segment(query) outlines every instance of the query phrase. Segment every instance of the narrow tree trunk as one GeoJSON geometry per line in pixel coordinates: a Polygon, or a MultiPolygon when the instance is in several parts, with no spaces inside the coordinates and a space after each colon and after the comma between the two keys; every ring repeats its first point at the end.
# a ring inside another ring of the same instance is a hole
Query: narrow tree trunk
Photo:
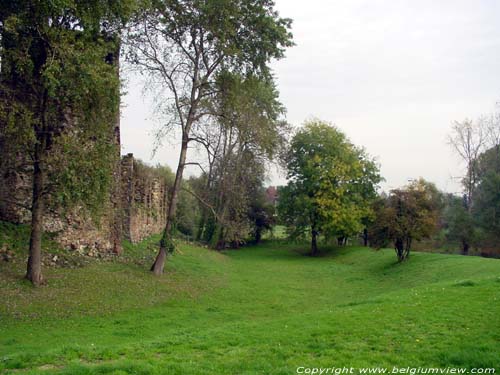
{"type": "MultiPolygon", "coordinates": [[[[121,197],[122,196],[121,185],[121,153],[120,146],[121,142],[120,137],[120,105],[118,105],[116,109],[116,114],[113,132],[113,140],[115,147],[115,160],[113,164],[113,179],[111,193],[111,201],[113,208],[113,214],[111,220],[111,240],[113,244],[113,253],[119,255],[123,253],[122,243],[123,233],[123,217],[121,197]]],[[[121,41],[118,41],[117,46],[114,52],[108,55],[107,61],[115,66],[116,70],[116,74],[119,79],[120,72],[120,53],[121,41]]],[[[119,91],[115,94],[119,95],[119,91]]]]}
{"type": "Polygon", "coordinates": [[[44,172],[42,168],[41,155],[41,149],[42,145],[36,145],[33,174],[32,209],[31,230],[29,252],[29,256],[27,264],[27,269],[26,278],[31,281],[34,286],[38,286],[43,283],[43,279],[41,267],[41,249],[43,229],[43,219],[44,205],[43,198],[44,176],[44,172]]]}
{"type": "Polygon", "coordinates": [[[368,245],[368,230],[365,228],[363,231],[363,243],[366,248],[368,245]]]}
{"type": "Polygon", "coordinates": [[[199,241],[202,239],[205,231],[206,221],[206,208],[202,207],[201,212],[201,216],[198,225],[198,230],[196,236],[196,240],[199,241]]]}
{"type": "Polygon", "coordinates": [[[224,230],[224,226],[226,218],[228,207],[227,202],[225,198],[225,189],[226,177],[224,176],[224,172],[222,172],[222,182],[219,187],[218,205],[218,209],[216,222],[214,232],[211,241],[211,247],[217,250],[223,250],[226,246],[226,240],[224,230]]]}
{"type": "MultiPolygon", "coordinates": [[[[203,204],[201,210],[201,215],[199,223],[199,227],[198,232],[196,237],[197,241],[201,241],[204,237],[206,239],[207,224],[209,215],[208,208],[203,204]]],[[[209,167],[206,184],[205,185],[205,193],[208,194],[211,190],[212,182],[213,164],[215,161],[215,156],[213,156],[213,160],[209,162],[209,167]]],[[[208,153],[208,158],[210,161],[210,153],[208,153]]]]}
{"type": "Polygon", "coordinates": [[[472,197],[474,185],[474,177],[473,173],[474,173],[473,167],[473,162],[469,160],[468,169],[468,174],[467,203],[467,210],[470,214],[472,211],[472,197]]]}
{"type": "Polygon", "coordinates": [[[315,256],[318,254],[317,237],[318,233],[316,229],[312,227],[311,232],[311,238],[312,236],[311,245],[311,256],[315,256]]]}
{"type": "MultiPolygon", "coordinates": [[[[224,227],[223,222],[219,221],[219,219],[216,219],[215,228],[211,239],[210,246],[212,248],[218,250],[223,250],[226,246],[226,240],[224,234],[224,227]]],[[[225,210],[222,210],[222,212],[220,216],[224,221],[225,218],[225,210]]]]}
{"type": "Polygon", "coordinates": [[[177,202],[181,184],[183,172],[185,166],[188,144],[188,136],[184,134],[182,142],[180,156],[175,179],[170,198],[165,227],[157,256],[151,268],[151,271],[158,276],[163,273],[165,262],[167,255],[167,251],[166,247],[168,243],[172,241],[172,224],[175,219],[177,202]]]}
{"type": "Polygon", "coordinates": [[[398,262],[402,262],[404,259],[404,249],[403,240],[399,238],[395,240],[395,250],[397,255],[398,261],[398,262]]]}
{"type": "Polygon", "coordinates": [[[412,239],[410,236],[406,241],[406,243],[404,255],[404,260],[407,260],[409,257],[412,243],[412,239]]]}
{"type": "Polygon", "coordinates": [[[262,234],[262,232],[260,228],[258,228],[257,230],[256,228],[255,235],[255,243],[258,244],[261,242],[262,234]]]}
{"type": "Polygon", "coordinates": [[[469,247],[470,247],[468,242],[466,240],[462,240],[462,250],[464,255],[468,255],[469,251],[469,247]]]}

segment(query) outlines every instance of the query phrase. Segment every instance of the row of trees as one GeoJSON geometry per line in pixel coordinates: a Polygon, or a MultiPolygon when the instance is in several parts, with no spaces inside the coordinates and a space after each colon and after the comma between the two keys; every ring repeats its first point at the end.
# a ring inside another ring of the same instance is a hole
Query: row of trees
{"type": "Polygon", "coordinates": [[[476,121],[466,120],[454,123],[453,129],[448,141],[465,165],[465,171],[462,181],[465,194],[461,197],[450,195],[448,207],[445,217],[449,225],[449,239],[461,242],[463,253],[467,254],[471,247],[481,248],[485,253],[494,251],[500,241],[500,109],[496,112],[487,116],[483,116],[476,121]]]}
{"type": "MultiPolygon", "coordinates": [[[[281,159],[287,170],[288,184],[280,189],[277,215],[273,215],[273,207],[265,204],[263,192],[263,170],[258,167],[272,154],[267,154],[263,159],[239,158],[240,153],[216,158],[216,148],[207,147],[211,168],[199,178],[191,180],[200,196],[202,214],[197,229],[197,238],[209,243],[215,248],[223,248],[228,245],[236,246],[254,236],[258,241],[262,229],[268,228],[277,221],[287,226],[291,239],[311,239],[311,255],[318,255],[318,238],[329,243],[332,239],[343,245],[347,238],[358,238],[361,234],[365,244],[377,248],[394,247],[399,262],[407,260],[413,246],[424,241],[428,250],[458,247],[467,255],[470,247],[481,248],[482,254],[490,247],[494,252],[499,241],[500,183],[500,151],[497,134],[500,127],[500,115],[496,114],[473,122],[455,123],[450,141],[454,147],[467,162],[468,168],[463,180],[464,196],[443,193],[433,184],[421,178],[387,193],[377,194],[378,184],[381,180],[377,164],[361,149],[353,145],[339,129],[328,123],[315,119],[306,122],[287,144],[277,131],[274,138],[267,133],[268,139],[282,140],[281,159]],[[226,168],[229,174],[220,173],[226,168]],[[238,168],[238,160],[244,162],[238,168]]],[[[223,143],[223,150],[234,149],[227,144],[222,131],[211,145],[223,143]]],[[[237,144],[241,129],[236,126],[231,131],[237,144]]],[[[242,113],[251,113],[247,108],[242,113]]],[[[249,123],[247,117],[242,123],[249,123]]]]}
{"type": "Polygon", "coordinates": [[[289,181],[287,185],[280,189],[279,220],[287,226],[292,237],[311,237],[311,255],[317,255],[317,239],[320,234],[325,241],[335,237],[341,245],[347,237],[357,237],[362,233],[365,244],[377,248],[394,246],[399,262],[408,259],[413,244],[426,239],[431,241],[427,244],[441,249],[459,246],[464,254],[468,254],[471,246],[486,255],[498,255],[498,244],[500,240],[500,112],[473,121],[455,122],[449,140],[453,148],[466,164],[466,171],[462,180],[464,195],[446,194],[438,190],[435,185],[420,178],[401,188],[392,190],[388,193],[377,194],[377,185],[381,180],[376,163],[368,157],[364,151],[352,145],[340,131],[332,125],[316,120],[309,121],[292,139],[285,158],[289,181]]]}
{"type": "Polygon", "coordinates": [[[76,204],[96,209],[108,190],[113,168],[119,157],[113,131],[119,115],[120,83],[118,62],[121,50],[127,62],[145,76],[147,86],[153,91],[164,123],[158,134],[158,141],[168,134],[180,136],[181,148],[169,198],[166,224],[157,257],[151,269],[157,276],[163,272],[166,256],[175,249],[172,237],[176,228],[191,232],[214,247],[238,246],[251,234],[257,241],[274,220],[273,210],[264,200],[265,164],[278,155],[287,167],[289,183],[280,190],[279,216],[295,237],[310,235],[312,255],[317,254],[318,235],[341,241],[364,231],[365,242],[370,235],[373,246],[384,246],[393,241],[400,261],[407,257],[413,240],[429,236],[438,224],[446,226],[448,237],[461,240],[464,253],[472,246],[487,246],[497,242],[500,227],[498,194],[500,181],[500,115],[455,124],[450,142],[468,166],[463,182],[466,197],[447,196],[441,215],[434,215],[438,206],[433,185],[420,181],[381,197],[375,192],[381,179],[377,164],[361,149],[355,146],[335,126],[312,119],[287,143],[288,128],[269,66],[270,60],[283,58],[285,49],[293,44],[289,19],[279,17],[271,0],[226,0],[205,2],[199,0],[99,1],[13,1],[0,0],[0,141],[3,164],[11,154],[10,166],[32,172],[32,228],[26,277],[36,285],[43,282],[41,270],[41,241],[44,212],[54,205],[69,207],[76,204]],[[202,169],[201,176],[182,186],[184,170],[190,164],[202,169]],[[205,162],[187,159],[191,146],[206,154],[205,162]],[[178,206],[198,214],[178,216],[178,206]]]}
{"type": "Polygon", "coordinates": [[[239,200],[230,195],[235,190],[231,185],[244,176],[252,179],[262,173],[257,170],[245,170],[241,167],[258,166],[258,159],[271,154],[276,144],[272,142],[267,146],[267,132],[276,133],[277,120],[276,95],[268,64],[271,60],[283,57],[285,48],[292,45],[292,37],[289,31],[291,21],[280,17],[273,8],[274,4],[269,0],[176,1],[154,1],[136,15],[128,30],[127,39],[127,59],[149,79],[150,86],[155,90],[161,112],[166,115],[160,136],[175,128],[181,134],[181,147],[175,179],[170,196],[166,225],[157,257],[151,269],[157,275],[162,274],[167,254],[175,249],[172,239],[179,195],[185,166],[193,163],[187,160],[189,144],[198,144],[206,148],[209,158],[208,171],[204,172],[207,192],[213,192],[208,196],[200,197],[214,216],[213,229],[203,228],[200,232],[205,232],[210,241],[218,243],[238,236],[239,200]],[[231,219],[236,233],[224,233],[221,224],[231,219]]]}
{"type": "Polygon", "coordinates": [[[421,179],[413,182],[407,186],[381,195],[377,194],[378,184],[382,180],[377,163],[367,155],[365,151],[353,145],[339,129],[328,123],[316,119],[306,122],[304,126],[293,138],[284,159],[288,173],[288,184],[280,189],[278,210],[280,221],[288,227],[291,238],[311,238],[311,256],[318,255],[318,239],[320,235],[326,242],[333,238],[345,245],[347,238],[356,238],[362,233],[365,244],[378,248],[394,246],[399,261],[407,260],[413,242],[429,237],[436,231],[438,223],[438,213],[442,205],[442,196],[434,185],[421,179]]]}

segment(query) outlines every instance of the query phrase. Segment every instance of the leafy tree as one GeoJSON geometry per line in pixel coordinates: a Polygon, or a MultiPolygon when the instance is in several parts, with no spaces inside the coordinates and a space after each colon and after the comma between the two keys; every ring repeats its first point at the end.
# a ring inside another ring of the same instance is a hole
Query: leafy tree
{"type": "Polygon", "coordinates": [[[472,214],[476,223],[483,233],[484,237],[485,245],[489,247],[496,246],[500,239],[500,144],[491,148],[480,155],[478,159],[476,172],[478,177],[478,183],[474,193],[474,205],[472,208],[472,214]]]}
{"type": "Polygon", "coordinates": [[[198,193],[204,196],[203,208],[208,209],[207,216],[200,227],[203,233],[202,238],[214,248],[221,249],[227,246],[238,247],[247,241],[250,235],[258,238],[266,226],[266,207],[260,202],[265,176],[264,161],[246,147],[244,143],[237,141],[238,145],[230,154],[219,155],[223,158],[214,166],[214,174],[208,191],[198,193]]]}
{"type": "Polygon", "coordinates": [[[175,226],[178,231],[184,235],[195,238],[197,236],[198,224],[200,217],[200,206],[199,202],[191,192],[194,190],[192,185],[197,183],[197,178],[191,177],[185,183],[185,187],[179,194],[178,210],[175,226]]]}
{"type": "Polygon", "coordinates": [[[289,29],[291,21],[280,17],[273,8],[273,2],[269,0],[230,0],[212,1],[188,0],[151,0],[151,7],[137,19],[136,26],[129,31],[129,60],[151,78],[150,82],[157,85],[162,112],[168,114],[163,132],[173,128],[181,132],[181,147],[175,181],[171,194],[167,216],[167,222],[157,257],[151,269],[157,275],[162,274],[168,250],[174,249],[171,239],[172,224],[175,219],[178,195],[187,158],[187,152],[189,143],[200,139],[208,123],[201,124],[200,120],[209,114],[205,109],[211,107],[206,104],[218,89],[216,79],[222,71],[256,74],[262,76],[269,76],[268,64],[271,59],[283,57],[284,48],[292,45],[289,29]]]}
{"type": "Polygon", "coordinates": [[[265,175],[265,164],[273,158],[283,146],[287,124],[280,119],[284,110],[278,99],[278,93],[271,78],[261,79],[255,76],[243,77],[225,72],[218,80],[220,91],[214,101],[213,113],[218,115],[214,118],[219,126],[212,128],[214,134],[207,138],[217,141],[204,144],[211,156],[210,177],[208,182],[212,190],[211,200],[215,213],[208,228],[214,231],[206,231],[206,238],[215,248],[222,248],[228,243],[237,246],[247,240],[249,232],[254,232],[255,218],[249,217],[252,213],[251,208],[263,186],[265,175]]]}
{"type": "Polygon", "coordinates": [[[439,192],[433,183],[420,179],[414,181],[404,188],[391,190],[390,195],[375,202],[375,219],[369,231],[370,245],[376,248],[387,247],[392,241],[399,262],[408,259],[413,241],[428,238],[438,230],[439,211],[442,205],[442,200],[439,192]]]}
{"type": "Polygon", "coordinates": [[[262,236],[265,231],[271,230],[276,221],[275,214],[275,206],[267,202],[264,186],[258,186],[253,190],[248,216],[253,227],[252,236],[256,244],[260,243],[262,236]]]}
{"type": "Polygon", "coordinates": [[[109,167],[115,154],[111,151],[113,144],[111,124],[117,120],[119,104],[119,83],[117,61],[119,45],[118,34],[121,26],[133,8],[133,1],[116,2],[112,1],[91,2],[85,1],[20,1],[0,1],[1,66],[0,81],[0,142],[4,147],[3,152],[20,156],[21,161],[31,160],[30,170],[32,174],[31,233],[29,256],[26,277],[36,286],[43,282],[41,268],[41,240],[43,229],[43,218],[50,200],[66,204],[75,202],[96,204],[103,196],[110,176],[109,167]]]}
{"type": "Polygon", "coordinates": [[[455,122],[449,140],[455,151],[466,164],[466,173],[462,181],[465,193],[465,199],[461,205],[458,198],[451,202],[446,212],[446,220],[448,224],[448,238],[461,241],[463,254],[467,254],[473,241],[480,246],[496,246],[498,229],[499,228],[497,214],[499,208],[498,201],[498,184],[500,168],[500,112],[498,111],[490,115],[484,115],[475,121],[466,120],[462,122],[455,122]]]}
{"type": "Polygon", "coordinates": [[[311,236],[311,255],[317,255],[317,239],[319,234],[347,236],[360,232],[363,227],[363,219],[372,214],[370,202],[376,195],[376,185],[381,181],[377,165],[360,149],[351,144],[343,133],[333,126],[319,120],[310,120],[293,138],[286,159],[289,183],[280,190],[280,198],[278,208],[280,215],[289,227],[293,228],[295,235],[300,235],[309,229],[311,236]]]}
{"type": "Polygon", "coordinates": [[[446,238],[451,241],[457,241],[460,243],[463,254],[468,254],[471,246],[477,239],[477,231],[473,216],[467,208],[467,196],[459,197],[452,195],[448,195],[446,205],[443,213],[443,217],[446,230],[446,238]]]}

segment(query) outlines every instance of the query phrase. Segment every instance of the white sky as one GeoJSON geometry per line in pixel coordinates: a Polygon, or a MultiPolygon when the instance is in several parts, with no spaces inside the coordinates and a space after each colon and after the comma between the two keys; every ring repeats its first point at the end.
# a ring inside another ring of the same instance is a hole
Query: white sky
{"type": "MultiPolygon", "coordinates": [[[[386,181],[382,186],[386,189],[401,186],[411,178],[423,177],[447,192],[460,192],[458,177],[463,173],[463,168],[445,141],[452,121],[478,117],[493,111],[495,102],[500,101],[500,0],[327,0],[276,0],[276,8],[282,17],[293,18],[293,32],[296,46],[288,50],[286,58],[273,64],[281,100],[288,110],[287,120],[296,127],[312,116],[335,123],[355,144],[365,147],[369,154],[377,158],[386,181]]],[[[121,131],[122,139],[122,153],[131,153],[147,162],[169,164],[174,170],[177,163],[177,140],[171,139],[152,159],[154,121],[151,115],[150,99],[142,97],[140,80],[131,77],[123,102],[121,131]]],[[[275,170],[271,175],[271,183],[285,183],[275,170]]],[[[197,173],[196,166],[189,173],[197,173]]]]}

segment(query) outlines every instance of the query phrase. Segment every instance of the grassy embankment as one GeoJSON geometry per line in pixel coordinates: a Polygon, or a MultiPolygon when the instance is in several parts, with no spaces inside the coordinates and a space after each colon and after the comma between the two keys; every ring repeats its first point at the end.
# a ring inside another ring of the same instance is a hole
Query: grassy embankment
{"type": "MultiPolygon", "coordinates": [[[[306,246],[269,244],[220,253],[193,246],[181,245],[181,252],[168,260],[165,277],[157,279],[146,270],[155,252],[155,238],[136,246],[126,246],[126,257],[119,261],[94,261],[81,268],[45,268],[48,285],[35,290],[22,279],[24,265],[20,255],[15,262],[0,262],[0,373],[35,374],[294,374],[297,366],[332,367],[396,366],[427,367],[495,367],[500,371],[500,260],[415,252],[408,263],[396,265],[393,250],[375,252],[365,248],[325,249],[323,257],[313,258],[303,256],[306,246]]],[[[11,235],[3,241],[18,241],[17,252],[23,250],[24,237],[11,235]]],[[[49,252],[53,244],[48,241],[45,246],[49,252]]]]}

